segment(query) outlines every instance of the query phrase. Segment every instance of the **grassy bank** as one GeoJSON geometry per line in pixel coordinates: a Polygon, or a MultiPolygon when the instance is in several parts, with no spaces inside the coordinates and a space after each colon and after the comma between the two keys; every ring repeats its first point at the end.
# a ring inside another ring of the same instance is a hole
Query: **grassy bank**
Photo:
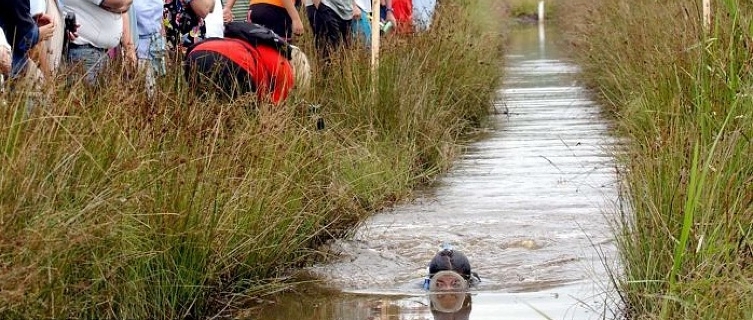
{"type": "Polygon", "coordinates": [[[569,39],[589,81],[602,95],[605,105],[616,119],[619,133],[629,139],[625,154],[621,155],[631,208],[626,210],[619,245],[625,268],[619,287],[626,306],[625,315],[633,319],[753,319],[753,161],[753,144],[753,2],[735,0],[713,1],[713,20],[707,31],[701,22],[701,1],[680,0],[664,1],[598,1],[580,0],[562,4],[561,25],[570,32],[569,39]]]}
{"type": "MultiPolygon", "coordinates": [[[[55,99],[25,116],[25,98],[18,91],[4,95],[8,105],[0,108],[0,318],[203,318],[245,296],[262,292],[288,269],[311,262],[316,256],[314,248],[322,240],[343,235],[371,212],[409,196],[412,189],[448,167],[466,133],[481,124],[490,110],[491,97],[498,78],[501,37],[497,19],[477,19],[481,7],[494,1],[462,1],[443,4],[432,31],[410,38],[388,40],[383,50],[378,83],[379,100],[372,104],[368,53],[355,49],[344,54],[327,77],[317,77],[313,90],[295,95],[283,107],[257,106],[244,99],[231,103],[198,97],[196,89],[184,88],[178,69],[160,84],[162,91],[150,102],[141,88],[123,81],[115,73],[109,75],[109,84],[94,92],[79,85],[56,90],[55,99]],[[310,102],[320,104],[319,115],[325,119],[327,129],[318,131],[308,111],[310,102]]],[[[306,52],[312,52],[309,42],[303,43],[306,52]]]]}

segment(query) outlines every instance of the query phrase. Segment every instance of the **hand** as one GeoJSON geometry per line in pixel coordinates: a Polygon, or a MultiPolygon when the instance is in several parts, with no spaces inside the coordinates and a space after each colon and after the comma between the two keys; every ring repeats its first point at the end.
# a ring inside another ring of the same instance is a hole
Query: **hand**
{"type": "Polygon", "coordinates": [[[353,5],[353,20],[358,20],[360,19],[362,14],[362,10],[357,5],[353,5]]]}
{"type": "Polygon", "coordinates": [[[40,41],[45,41],[51,38],[53,35],[55,28],[54,22],[50,22],[46,24],[39,27],[39,37],[40,41]]]}
{"type": "Polygon", "coordinates": [[[40,14],[36,16],[36,22],[38,26],[44,26],[49,24],[54,23],[54,21],[52,17],[50,15],[46,14],[40,14]]]}
{"type": "Polygon", "coordinates": [[[135,48],[133,44],[127,44],[123,46],[123,53],[126,65],[126,67],[129,72],[133,72],[137,70],[138,64],[138,60],[135,48]]]}
{"type": "Polygon", "coordinates": [[[202,19],[206,18],[213,10],[215,5],[215,0],[191,0],[189,5],[191,10],[196,14],[196,16],[202,19]]]}
{"type": "Polygon", "coordinates": [[[225,23],[230,22],[232,22],[234,18],[233,19],[233,14],[231,8],[227,7],[226,6],[223,10],[223,20],[225,23]]]}
{"type": "Polygon", "coordinates": [[[292,30],[294,35],[299,36],[303,35],[304,31],[304,28],[301,20],[299,19],[297,19],[293,21],[292,30]]]}
{"type": "Polygon", "coordinates": [[[67,31],[66,34],[68,38],[69,41],[73,41],[78,37],[78,33],[77,31],[80,26],[81,26],[80,24],[76,24],[75,27],[75,29],[71,31],[72,30],[67,31]]]}
{"type": "Polygon", "coordinates": [[[10,73],[11,69],[11,53],[9,49],[5,47],[0,47],[0,74],[4,74],[6,75],[10,73]]]}
{"type": "Polygon", "coordinates": [[[395,27],[397,26],[397,22],[393,12],[390,10],[391,11],[387,11],[386,18],[386,20],[391,22],[393,23],[393,27],[395,27]]]}

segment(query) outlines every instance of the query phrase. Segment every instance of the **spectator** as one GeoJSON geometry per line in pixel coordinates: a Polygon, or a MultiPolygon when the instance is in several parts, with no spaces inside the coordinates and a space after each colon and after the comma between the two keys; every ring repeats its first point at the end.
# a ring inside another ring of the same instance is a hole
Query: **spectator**
{"type": "Polygon", "coordinates": [[[353,9],[353,32],[357,39],[360,39],[365,44],[367,48],[370,47],[371,41],[371,24],[372,0],[355,0],[355,5],[353,9]]]}
{"type": "Polygon", "coordinates": [[[349,35],[351,31],[351,23],[353,16],[353,11],[355,4],[352,0],[305,0],[308,19],[314,33],[315,45],[325,62],[329,62],[331,52],[341,46],[347,46],[349,42],[349,35]]]}
{"type": "Polygon", "coordinates": [[[131,0],[65,0],[64,11],[75,13],[78,25],[77,34],[78,36],[69,43],[67,59],[70,64],[80,65],[83,69],[85,81],[89,84],[94,84],[99,74],[107,64],[109,59],[107,51],[121,44],[124,51],[124,55],[129,64],[136,64],[135,48],[131,37],[128,16],[127,12],[131,5],[131,0]]]}
{"type": "Polygon", "coordinates": [[[225,38],[209,39],[194,46],[186,53],[185,70],[186,78],[192,86],[203,92],[221,92],[231,99],[248,92],[255,92],[259,100],[279,104],[286,99],[297,81],[298,88],[307,88],[310,77],[310,71],[306,57],[299,49],[288,45],[277,35],[259,25],[243,22],[231,22],[226,27],[225,38]],[[255,32],[263,33],[265,31],[280,39],[277,41],[254,37],[255,32]],[[246,32],[240,35],[238,31],[246,32]],[[285,52],[289,52],[289,58],[285,52]]]}
{"type": "Polygon", "coordinates": [[[390,16],[395,18],[394,19],[393,23],[397,23],[396,28],[397,32],[403,34],[413,33],[413,25],[412,21],[413,17],[413,5],[412,0],[392,0],[392,6],[393,10],[389,10],[388,13],[394,13],[390,16]]]}
{"type": "Polygon", "coordinates": [[[419,31],[424,31],[430,28],[434,13],[437,4],[437,0],[413,0],[413,20],[416,24],[415,28],[419,31]]]}
{"type": "Polygon", "coordinates": [[[41,16],[46,14],[54,24],[56,26],[50,38],[44,41],[40,40],[30,52],[29,57],[37,66],[45,78],[50,79],[56,72],[62,60],[64,38],[65,36],[65,28],[62,14],[56,0],[30,0],[30,12],[33,19],[38,20],[41,16]]]}
{"type": "Polygon", "coordinates": [[[39,16],[46,13],[47,9],[47,5],[46,0],[30,0],[30,13],[31,17],[35,19],[39,16]]]}
{"type": "Polygon", "coordinates": [[[11,48],[6,38],[2,28],[0,28],[0,75],[6,75],[10,74],[11,70],[11,48]]]}
{"type": "Polygon", "coordinates": [[[393,25],[397,26],[398,22],[395,16],[393,5],[394,0],[380,0],[381,7],[380,8],[380,17],[381,21],[387,22],[391,22],[394,24],[393,25]]]}
{"type": "MultiPolygon", "coordinates": [[[[250,4],[247,17],[247,21],[262,25],[270,29],[279,35],[291,40],[293,35],[299,36],[303,34],[304,30],[302,22],[295,5],[295,0],[250,0],[250,4]]],[[[236,0],[227,0],[225,7],[223,10],[223,16],[226,21],[232,20],[232,8],[236,0]]]]}
{"type": "Polygon", "coordinates": [[[38,17],[35,22],[31,15],[30,0],[7,0],[3,5],[5,9],[0,12],[0,29],[4,29],[6,41],[12,45],[11,77],[16,77],[24,71],[28,61],[28,56],[29,52],[39,41],[48,39],[52,36],[55,26],[50,16],[43,14],[38,17]]]}
{"type": "Polygon", "coordinates": [[[224,30],[223,13],[221,1],[215,1],[214,10],[206,16],[204,20],[205,24],[207,38],[222,38],[224,30]]]}
{"type": "Polygon", "coordinates": [[[215,4],[215,0],[165,0],[163,14],[167,44],[173,49],[186,48],[199,42],[206,37],[206,29],[203,19],[214,10],[215,4]]]}
{"type": "Polygon", "coordinates": [[[164,4],[163,0],[138,0],[133,3],[133,10],[135,14],[138,39],[136,45],[136,51],[140,73],[145,73],[147,94],[150,98],[153,97],[157,77],[165,76],[166,72],[165,53],[166,50],[162,24],[164,4]]]}

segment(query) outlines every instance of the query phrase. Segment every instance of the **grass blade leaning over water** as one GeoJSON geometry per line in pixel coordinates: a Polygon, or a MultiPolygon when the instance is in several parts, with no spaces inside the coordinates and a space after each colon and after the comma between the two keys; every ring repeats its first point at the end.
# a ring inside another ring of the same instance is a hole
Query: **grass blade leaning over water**
{"type": "MultiPolygon", "coordinates": [[[[295,95],[281,108],[255,104],[247,98],[229,104],[210,97],[200,98],[185,86],[177,69],[161,82],[161,90],[151,102],[136,85],[122,80],[116,71],[106,75],[108,84],[94,91],[79,84],[57,90],[55,102],[37,110],[22,121],[16,110],[23,110],[24,101],[9,100],[9,108],[0,108],[0,141],[4,142],[0,165],[0,318],[203,318],[234,302],[235,297],[276,289],[272,284],[290,268],[307,264],[317,257],[313,248],[326,238],[343,235],[370,213],[409,196],[411,189],[448,167],[466,134],[481,124],[489,112],[500,69],[501,19],[478,19],[477,11],[489,15],[493,1],[443,2],[432,31],[386,42],[380,66],[379,104],[369,104],[368,61],[364,50],[355,48],[340,59],[341,75],[317,79],[315,90],[295,95]],[[309,102],[319,103],[327,128],[320,132],[306,113],[309,102]]],[[[300,46],[311,53],[311,43],[303,41],[300,46]]]]}

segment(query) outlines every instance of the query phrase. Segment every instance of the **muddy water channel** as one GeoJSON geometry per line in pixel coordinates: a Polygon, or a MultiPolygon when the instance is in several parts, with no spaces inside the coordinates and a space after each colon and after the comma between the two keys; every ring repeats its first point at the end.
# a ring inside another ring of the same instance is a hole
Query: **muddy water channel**
{"type": "Polygon", "coordinates": [[[276,297],[276,301],[254,314],[253,319],[374,319],[595,319],[610,316],[607,292],[612,291],[607,270],[603,262],[614,268],[616,253],[610,221],[618,199],[612,143],[607,124],[599,115],[599,109],[574,77],[579,68],[566,60],[556,43],[557,33],[532,26],[512,31],[503,85],[498,94],[494,128],[484,137],[471,145],[452,171],[442,177],[436,185],[420,194],[416,201],[376,215],[359,228],[353,238],[332,244],[330,250],[340,255],[332,261],[306,270],[322,281],[276,297]],[[450,297],[429,296],[422,288],[427,263],[445,241],[466,254],[483,281],[467,294],[450,297]]]}

